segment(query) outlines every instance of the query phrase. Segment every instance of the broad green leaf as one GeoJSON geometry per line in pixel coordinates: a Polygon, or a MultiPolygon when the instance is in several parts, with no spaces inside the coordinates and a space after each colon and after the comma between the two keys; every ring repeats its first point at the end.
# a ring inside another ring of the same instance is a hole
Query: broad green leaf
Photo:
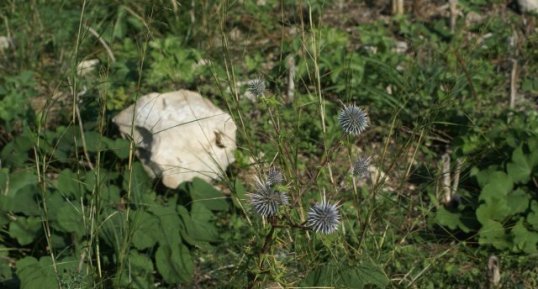
{"type": "Polygon", "coordinates": [[[33,242],[37,238],[40,231],[42,227],[41,221],[39,217],[30,217],[26,218],[22,217],[17,217],[17,219],[11,222],[9,226],[9,233],[10,237],[17,239],[18,243],[23,246],[27,245],[33,242]]]}
{"type": "Polygon", "coordinates": [[[511,209],[508,205],[506,199],[493,199],[488,202],[481,204],[476,211],[476,215],[479,222],[483,225],[490,220],[502,221],[510,215],[511,209]]]}
{"type": "Polygon", "coordinates": [[[370,262],[365,262],[360,264],[349,266],[344,264],[330,263],[328,265],[322,266],[308,273],[306,277],[301,284],[303,286],[309,286],[333,288],[346,288],[361,289],[368,285],[372,285],[378,288],[386,288],[390,281],[381,268],[370,262]]]}
{"type": "Polygon", "coordinates": [[[175,284],[179,282],[187,282],[192,279],[193,271],[193,264],[189,250],[182,244],[178,244],[177,246],[160,245],[155,255],[156,266],[158,271],[166,282],[170,284],[175,284]]]}
{"type": "Polygon", "coordinates": [[[77,200],[83,195],[84,191],[84,185],[81,180],[81,176],[77,176],[75,173],[68,169],[66,169],[59,173],[56,183],[56,188],[62,195],[66,197],[70,197],[77,200]]]}
{"type": "Polygon", "coordinates": [[[17,275],[21,281],[20,289],[41,289],[45,288],[49,289],[54,289],[58,288],[57,279],[52,266],[52,262],[50,258],[42,257],[40,261],[32,257],[26,257],[17,261],[16,265],[17,269],[17,275]]]}
{"type": "Polygon", "coordinates": [[[58,225],[64,232],[75,233],[78,237],[82,237],[85,231],[82,213],[78,204],[74,203],[68,203],[58,211],[57,218],[58,225]]]}
{"type": "Polygon", "coordinates": [[[501,223],[497,222],[493,220],[488,220],[483,223],[482,227],[479,231],[479,244],[484,245],[491,245],[498,249],[507,249],[510,247],[505,230],[501,223]]]}
{"type": "Polygon", "coordinates": [[[126,171],[123,176],[123,189],[126,191],[131,190],[132,201],[136,203],[145,203],[147,196],[151,195],[152,187],[152,182],[145,171],[141,163],[137,162],[133,164],[132,172],[126,171]]]}
{"type": "Polygon", "coordinates": [[[183,226],[180,231],[182,237],[184,241],[190,245],[195,245],[197,241],[193,239],[193,237],[196,233],[196,229],[194,224],[188,211],[184,206],[178,205],[177,207],[177,211],[183,224],[183,226]]]}
{"type": "Polygon", "coordinates": [[[534,200],[532,201],[531,202],[531,210],[527,216],[527,222],[532,226],[534,230],[538,230],[538,202],[534,200]]]}
{"type": "Polygon", "coordinates": [[[13,278],[12,273],[12,271],[9,263],[8,252],[8,248],[6,248],[0,245],[0,280],[9,280],[13,278]]]}
{"type": "Polygon", "coordinates": [[[191,210],[191,217],[193,225],[194,231],[191,236],[196,240],[201,241],[209,242],[213,242],[218,240],[218,233],[213,221],[214,216],[212,212],[207,208],[203,205],[198,203],[193,203],[191,210]]]}
{"type": "Polygon", "coordinates": [[[517,253],[521,251],[529,254],[533,254],[538,252],[537,246],[538,240],[538,233],[529,231],[525,226],[522,217],[512,229],[511,233],[513,236],[514,249],[517,253]]]}
{"type": "Polygon", "coordinates": [[[159,219],[153,215],[141,210],[138,210],[132,214],[132,220],[133,224],[132,227],[134,231],[132,241],[135,248],[141,250],[152,247],[156,244],[159,233],[159,219]]]}
{"type": "MultiPolygon", "coordinates": [[[[42,257],[38,260],[32,257],[25,257],[17,261],[16,266],[16,271],[17,275],[21,281],[20,289],[41,289],[45,288],[50,289],[55,289],[60,287],[57,285],[58,280],[54,271],[51,258],[47,256],[48,257],[42,257]]],[[[59,277],[63,281],[70,277],[69,272],[74,273],[79,262],[72,258],[67,259],[59,260],[56,263],[58,272],[63,275],[59,277]]],[[[83,285],[81,284],[75,284],[76,287],[83,285]]]]}
{"type": "Polygon", "coordinates": [[[40,208],[35,199],[36,196],[39,192],[37,185],[37,178],[33,171],[20,171],[11,174],[8,181],[6,183],[7,186],[2,190],[3,194],[0,198],[1,203],[0,208],[6,211],[11,211],[15,213],[21,213],[30,216],[36,216],[40,215],[40,208]]]}
{"type": "Polygon", "coordinates": [[[512,179],[515,183],[524,183],[528,182],[531,172],[532,168],[527,157],[523,152],[522,146],[520,146],[514,150],[512,157],[512,161],[507,164],[507,173],[512,179]]]}
{"type": "Polygon", "coordinates": [[[194,180],[188,186],[188,190],[190,193],[193,203],[200,203],[207,207],[208,209],[218,211],[228,210],[229,206],[225,196],[219,191],[214,188],[214,187],[203,180],[198,178],[194,178],[194,180]]]}
{"type": "Polygon", "coordinates": [[[127,159],[129,155],[130,143],[129,141],[120,138],[113,140],[106,138],[104,140],[107,146],[108,150],[110,150],[120,159],[127,159]]]}
{"type": "Polygon", "coordinates": [[[528,209],[529,205],[530,198],[530,194],[519,188],[514,191],[508,194],[506,201],[510,209],[510,215],[518,214],[524,212],[528,209]]]}
{"type": "Polygon", "coordinates": [[[470,232],[471,229],[469,228],[462,222],[461,217],[461,212],[452,212],[448,210],[447,211],[444,207],[440,207],[437,212],[435,216],[435,217],[437,224],[444,226],[452,230],[460,229],[465,232],[470,232]]]}
{"type": "Polygon", "coordinates": [[[122,272],[118,272],[119,276],[120,287],[140,289],[145,289],[154,287],[154,282],[153,273],[154,269],[152,260],[147,256],[140,254],[135,250],[131,250],[127,258],[126,262],[129,269],[122,272]]]}
{"type": "Polygon", "coordinates": [[[160,245],[164,245],[175,246],[180,244],[181,242],[180,230],[182,226],[182,224],[178,214],[173,208],[161,206],[162,207],[150,207],[149,211],[157,217],[159,221],[159,233],[158,241],[160,245]]]}
{"type": "Polygon", "coordinates": [[[489,200],[503,198],[512,190],[513,186],[513,182],[510,176],[507,175],[503,172],[498,171],[493,173],[492,172],[488,181],[482,189],[480,195],[479,199],[488,202],[489,200]]]}

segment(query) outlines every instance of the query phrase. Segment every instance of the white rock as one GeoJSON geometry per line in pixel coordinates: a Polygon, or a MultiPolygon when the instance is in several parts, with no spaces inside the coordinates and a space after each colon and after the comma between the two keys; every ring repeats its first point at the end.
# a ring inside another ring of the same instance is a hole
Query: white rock
{"type": "Polygon", "coordinates": [[[82,76],[86,75],[91,72],[95,70],[96,66],[99,64],[99,60],[97,59],[91,59],[89,60],[81,61],[77,66],[77,74],[78,76],[82,76]]]}
{"type": "Polygon", "coordinates": [[[11,42],[10,38],[9,38],[5,36],[0,36],[0,51],[2,51],[8,49],[10,46],[10,42],[11,42]]]}
{"type": "Polygon", "coordinates": [[[132,137],[137,147],[137,155],[144,165],[147,172],[153,177],[162,177],[163,184],[170,188],[177,188],[182,182],[192,180],[195,176],[209,181],[222,175],[228,164],[234,161],[236,126],[229,114],[225,113],[209,101],[196,92],[185,90],[181,90],[162,94],[152,93],[141,97],[136,104],[129,107],[117,115],[113,120],[118,125],[123,136],[128,137],[131,133],[131,122],[135,127],[132,137]],[[136,111],[134,121],[132,111],[136,111]]]}
{"type": "Polygon", "coordinates": [[[522,12],[531,12],[538,13],[538,0],[517,0],[518,4],[522,12]]]}

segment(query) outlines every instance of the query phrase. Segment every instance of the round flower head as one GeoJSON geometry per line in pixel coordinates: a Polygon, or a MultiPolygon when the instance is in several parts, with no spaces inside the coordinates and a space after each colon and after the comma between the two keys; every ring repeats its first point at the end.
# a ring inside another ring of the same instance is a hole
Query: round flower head
{"type": "Polygon", "coordinates": [[[280,184],[284,182],[284,178],[282,174],[277,168],[273,167],[271,167],[268,172],[267,178],[267,182],[266,183],[271,186],[280,184]]]}
{"type": "Polygon", "coordinates": [[[324,201],[316,204],[308,211],[307,221],[306,225],[316,232],[320,232],[324,234],[328,234],[332,233],[337,230],[338,226],[340,222],[340,216],[338,210],[337,204],[330,204],[324,201]]]}
{"type": "Polygon", "coordinates": [[[368,170],[370,163],[371,159],[368,157],[360,157],[354,162],[353,167],[353,175],[356,176],[360,177],[367,176],[368,174],[368,170]]]}
{"type": "Polygon", "coordinates": [[[263,95],[265,90],[265,84],[264,80],[260,79],[255,79],[248,82],[248,91],[253,95],[257,97],[263,95]]]}
{"type": "Polygon", "coordinates": [[[340,111],[338,120],[341,127],[346,133],[353,135],[358,135],[364,131],[368,127],[369,123],[369,119],[367,113],[361,108],[354,105],[349,105],[351,106],[346,106],[340,111]]]}
{"type": "Polygon", "coordinates": [[[265,217],[272,216],[276,214],[280,205],[287,205],[289,202],[288,196],[284,192],[280,192],[271,187],[267,182],[263,183],[258,178],[257,183],[257,188],[255,192],[250,195],[250,200],[253,207],[254,211],[260,215],[265,217]]]}

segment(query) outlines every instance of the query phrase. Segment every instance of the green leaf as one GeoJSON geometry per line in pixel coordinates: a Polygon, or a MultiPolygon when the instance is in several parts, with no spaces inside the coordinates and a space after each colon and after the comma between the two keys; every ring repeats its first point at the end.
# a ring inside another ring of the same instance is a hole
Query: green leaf
{"type": "MultiPolygon", "coordinates": [[[[102,140],[104,137],[99,133],[95,131],[88,131],[84,132],[86,148],[88,152],[95,152],[102,151],[105,147],[105,145],[102,140]]],[[[82,147],[82,142],[83,141],[79,142],[79,146],[82,147]]]]}
{"type": "Polygon", "coordinates": [[[59,173],[55,186],[57,189],[63,196],[78,200],[82,196],[84,192],[84,186],[81,180],[80,181],[81,176],[78,176],[69,169],[66,169],[59,173]]]}
{"type": "Polygon", "coordinates": [[[439,225],[444,226],[452,230],[460,229],[465,232],[469,232],[472,230],[462,222],[461,217],[461,212],[452,212],[448,210],[447,211],[444,207],[440,207],[436,213],[435,217],[436,221],[439,225]]]}
{"type": "Polygon", "coordinates": [[[30,244],[37,238],[40,231],[42,227],[41,221],[39,217],[30,217],[26,218],[22,217],[17,217],[17,219],[11,222],[9,226],[9,233],[10,237],[17,239],[18,243],[23,246],[30,244]]]}
{"type": "Polygon", "coordinates": [[[508,195],[506,200],[510,210],[509,214],[512,215],[522,213],[526,211],[528,209],[529,205],[530,198],[530,194],[526,192],[520,188],[519,188],[514,191],[508,194],[508,195]]]}
{"type": "Polygon", "coordinates": [[[40,261],[32,257],[26,257],[17,261],[16,266],[17,270],[16,271],[17,275],[21,281],[20,289],[37,289],[48,288],[53,289],[58,288],[57,280],[52,267],[52,260],[48,257],[44,257],[40,259],[40,261]]]}
{"type": "Polygon", "coordinates": [[[203,180],[198,178],[194,178],[194,179],[188,186],[188,190],[190,193],[193,203],[200,203],[207,207],[208,209],[218,211],[223,211],[228,210],[229,206],[225,196],[219,191],[214,188],[214,187],[203,180]]]}
{"type": "Polygon", "coordinates": [[[213,242],[219,240],[218,233],[213,221],[212,220],[214,217],[213,213],[207,208],[203,205],[198,203],[193,203],[191,210],[191,217],[193,225],[194,231],[191,235],[194,239],[198,241],[213,242]]]}
{"type": "Polygon", "coordinates": [[[498,249],[506,249],[510,248],[504,228],[501,223],[491,220],[486,220],[483,224],[482,228],[479,231],[479,244],[484,245],[492,245],[498,249]]]}
{"type": "Polygon", "coordinates": [[[146,256],[139,254],[136,250],[131,250],[126,261],[129,269],[127,273],[127,271],[116,273],[120,275],[120,287],[140,289],[153,288],[154,286],[154,282],[153,273],[154,269],[152,260],[146,256]]]}
{"type": "Polygon", "coordinates": [[[192,279],[193,271],[193,264],[189,250],[182,244],[179,244],[175,246],[161,245],[157,250],[155,257],[156,264],[158,271],[166,282],[170,284],[174,284],[180,282],[187,282],[192,279]]]}
{"type": "Polygon", "coordinates": [[[513,182],[510,176],[501,171],[497,171],[492,173],[488,176],[489,178],[487,182],[483,187],[481,191],[479,199],[488,202],[489,200],[502,198],[508,194],[512,190],[513,186],[513,182]]]}
{"type": "Polygon", "coordinates": [[[372,285],[378,288],[385,288],[390,282],[383,270],[376,265],[370,262],[366,262],[353,266],[349,266],[344,264],[330,263],[328,265],[320,267],[308,273],[306,277],[301,284],[303,286],[316,286],[332,288],[346,288],[361,289],[368,285],[372,285]]]}
{"type": "Polygon", "coordinates": [[[8,248],[1,246],[0,247],[0,280],[9,280],[13,278],[13,276],[11,268],[9,263],[8,252],[8,248]]]}
{"type": "Polygon", "coordinates": [[[533,254],[538,252],[537,246],[538,240],[538,233],[529,231],[525,226],[522,217],[512,229],[511,233],[513,236],[514,250],[517,252],[524,252],[529,254],[533,254]]]}
{"type": "Polygon", "coordinates": [[[511,209],[505,199],[493,199],[488,202],[481,204],[476,211],[476,215],[478,220],[482,225],[486,224],[490,220],[503,221],[510,215],[511,209]]]}
{"type": "Polygon", "coordinates": [[[85,231],[84,224],[82,216],[82,212],[80,211],[80,207],[75,207],[75,203],[68,203],[58,211],[57,218],[58,226],[62,231],[71,233],[75,233],[77,237],[82,237],[85,231]]]}
{"type": "Polygon", "coordinates": [[[130,142],[126,140],[119,138],[114,140],[106,138],[104,140],[108,149],[112,151],[119,159],[127,159],[129,155],[130,146],[130,142]]]}
{"type": "Polygon", "coordinates": [[[531,211],[527,216],[527,222],[532,226],[534,230],[538,230],[538,202],[533,200],[532,202],[531,200],[531,211]]]}
{"type": "Polygon", "coordinates": [[[6,183],[6,187],[2,188],[4,195],[0,195],[0,207],[7,211],[11,211],[15,213],[21,213],[30,216],[36,216],[40,215],[40,208],[35,200],[35,196],[39,192],[37,186],[37,176],[31,171],[19,171],[11,174],[8,181],[6,183]]]}
{"type": "Polygon", "coordinates": [[[532,168],[527,157],[523,152],[522,146],[517,147],[512,154],[512,161],[507,164],[507,171],[508,175],[512,178],[515,183],[528,183],[532,169],[532,168]]]}
{"type": "Polygon", "coordinates": [[[173,208],[161,206],[159,207],[150,207],[149,211],[157,217],[159,221],[159,226],[158,241],[160,245],[164,245],[175,246],[181,243],[181,238],[180,231],[182,224],[178,214],[173,208]]]}
{"type": "Polygon", "coordinates": [[[159,219],[153,215],[141,210],[137,210],[132,214],[133,224],[133,228],[134,232],[132,241],[135,248],[141,250],[152,247],[156,244],[159,233],[159,219]]]}

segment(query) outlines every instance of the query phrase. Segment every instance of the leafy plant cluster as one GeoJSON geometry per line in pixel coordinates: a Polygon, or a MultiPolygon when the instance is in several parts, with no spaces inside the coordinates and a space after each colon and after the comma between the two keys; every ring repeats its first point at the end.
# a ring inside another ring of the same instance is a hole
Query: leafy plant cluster
{"type": "Polygon", "coordinates": [[[473,134],[463,137],[458,149],[459,157],[471,158],[478,153],[482,158],[473,160],[474,165],[466,171],[469,175],[463,188],[457,197],[459,199],[452,208],[440,208],[437,212],[435,218],[437,223],[453,230],[457,229],[467,233],[476,233],[479,244],[492,246],[497,249],[523,253],[536,253],[538,249],[538,199],[536,194],[538,175],[538,136],[537,115],[531,112],[527,115],[522,113],[507,117],[509,121],[499,121],[487,131],[480,134],[473,134]]]}
{"type": "Polygon", "coordinates": [[[92,131],[85,132],[88,140],[95,138],[87,147],[92,159],[107,156],[107,164],[93,170],[72,164],[73,156],[83,148],[69,145],[77,130],[72,127],[66,127],[39,137],[29,132],[19,136],[3,148],[0,155],[5,161],[0,173],[0,281],[5,288],[18,288],[17,283],[24,289],[41,288],[57,288],[58,280],[64,282],[64,288],[93,288],[97,286],[115,286],[119,288],[150,288],[157,282],[168,284],[192,281],[195,266],[192,250],[196,248],[211,248],[211,244],[220,240],[215,221],[215,213],[227,211],[230,205],[215,188],[199,179],[183,184],[175,196],[164,198],[156,193],[151,181],[139,163],[134,163],[131,170],[122,170],[120,165],[129,155],[129,142],[122,140],[113,140],[103,136],[94,136],[92,131]],[[49,159],[46,165],[54,161],[56,168],[65,167],[49,176],[37,175],[35,167],[28,166],[27,158],[38,141],[44,144],[36,154],[49,159]]]}

